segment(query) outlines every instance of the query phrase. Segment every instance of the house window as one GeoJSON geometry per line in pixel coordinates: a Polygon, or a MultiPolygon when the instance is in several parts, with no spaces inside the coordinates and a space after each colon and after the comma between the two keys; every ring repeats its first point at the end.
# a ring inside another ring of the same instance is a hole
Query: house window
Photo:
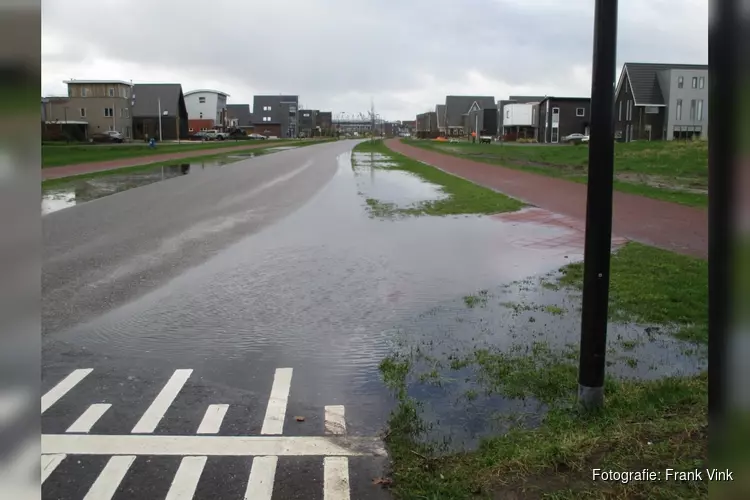
{"type": "Polygon", "coordinates": [[[690,121],[695,121],[696,117],[696,112],[697,102],[694,98],[690,103],[690,115],[689,117],[690,121]]]}
{"type": "Polygon", "coordinates": [[[200,119],[203,119],[203,114],[202,111],[199,115],[200,119]]]}
{"type": "Polygon", "coordinates": [[[81,108],[79,109],[80,117],[85,118],[86,116],[86,108],[81,108]]]}
{"type": "Polygon", "coordinates": [[[130,117],[129,114],[129,110],[128,108],[124,108],[123,110],[124,112],[124,116],[125,118],[129,118],[130,117]]]}
{"type": "Polygon", "coordinates": [[[697,77],[693,77],[692,80],[692,88],[695,89],[698,87],[698,79],[697,77]]]}
{"type": "Polygon", "coordinates": [[[263,119],[262,117],[263,122],[269,122],[271,121],[271,117],[264,116],[263,119]]]}
{"type": "Polygon", "coordinates": [[[705,87],[705,77],[700,77],[699,80],[699,87],[700,89],[704,89],[705,87]]]}
{"type": "Polygon", "coordinates": [[[585,116],[585,108],[576,108],[576,115],[577,117],[581,117],[585,116]]]}
{"type": "Polygon", "coordinates": [[[683,88],[684,86],[684,78],[683,76],[679,76],[678,78],[678,82],[677,84],[678,88],[683,88]]]}
{"type": "Polygon", "coordinates": [[[115,89],[113,88],[109,88],[108,91],[108,96],[110,97],[114,97],[115,95],[115,89]]]}
{"type": "Polygon", "coordinates": [[[263,111],[271,111],[271,106],[263,106],[263,111]]]}
{"type": "Polygon", "coordinates": [[[81,89],[81,97],[88,97],[88,91],[89,89],[85,87],[84,87],[82,88],[81,89]]]}
{"type": "Polygon", "coordinates": [[[658,114],[659,112],[659,108],[655,106],[649,106],[645,107],[645,113],[648,114],[658,114]]]}
{"type": "Polygon", "coordinates": [[[676,104],[676,120],[681,120],[682,118],[682,99],[677,99],[676,104]]]}
{"type": "Polygon", "coordinates": [[[198,98],[199,103],[204,103],[206,102],[206,98],[204,97],[199,97],[199,100],[198,98]]]}
{"type": "Polygon", "coordinates": [[[104,108],[104,116],[107,117],[114,117],[114,112],[113,108],[104,108]]]}
{"type": "Polygon", "coordinates": [[[703,118],[703,107],[704,101],[702,100],[698,100],[697,103],[697,120],[702,122],[703,118]]]}
{"type": "Polygon", "coordinates": [[[619,101],[618,106],[618,121],[622,121],[622,101],[619,101]]]}
{"type": "Polygon", "coordinates": [[[507,111],[506,109],[506,118],[509,119],[510,119],[510,116],[511,112],[509,108],[507,111]]]}

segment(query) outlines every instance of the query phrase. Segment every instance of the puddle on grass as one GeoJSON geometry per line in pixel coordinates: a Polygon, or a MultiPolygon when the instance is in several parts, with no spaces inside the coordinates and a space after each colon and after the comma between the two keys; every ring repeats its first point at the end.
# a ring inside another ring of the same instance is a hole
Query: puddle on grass
{"type": "MultiPolygon", "coordinates": [[[[476,448],[483,438],[502,434],[515,424],[534,426],[540,422],[546,411],[546,405],[534,398],[514,399],[502,395],[488,380],[475,357],[477,352],[523,356],[541,352],[540,361],[566,360],[573,366],[577,366],[580,325],[580,292],[568,289],[553,289],[558,273],[553,273],[540,278],[533,278],[490,290],[479,291],[462,299],[444,303],[425,312],[400,330],[395,350],[399,358],[409,360],[411,366],[407,381],[407,395],[418,403],[420,416],[427,429],[420,439],[437,447],[438,451],[449,452],[476,448]]],[[[675,339],[664,326],[610,322],[608,330],[607,374],[614,377],[650,380],[666,377],[697,374],[708,367],[705,347],[675,339]]],[[[572,402],[577,387],[573,383],[570,388],[572,402]]]]}
{"type": "Polygon", "coordinates": [[[41,207],[43,215],[89,201],[111,195],[119,192],[186,175],[194,175],[205,170],[222,166],[257,156],[256,152],[223,157],[218,159],[160,166],[145,170],[119,174],[115,173],[91,178],[72,179],[63,185],[57,185],[43,190],[41,207]]]}
{"type": "MultiPolygon", "coordinates": [[[[371,218],[363,206],[360,186],[388,186],[394,169],[355,170],[348,154],[339,156],[337,172],[309,203],[271,226],[238,241],[160,287],[72,329],[55,334],[57,341],[131,362],[173,360],[184,366],[201,366],[229,384],[234,383],[226,366],[254,367],[258,374],[269,373],[278,366],[292,366],[305,375],[295,379],[297,398],[309,398],[311,404],[346,404],[351,434],[375,435],[387,420],[394,401],[382,380],[378,365],[395,350],[408,353],[419,350],[408,389],[411,396],[425,402],[421,416],[435,427],[428,437],[455,447],[474,446],[479,439],[508,424],[496,417],[503,412],[524,412],[531,423],[542,414],[535,401],[515,401],[482,392],[474,367],[451,370],[449,357],[472,353],[479,347],[502,349],[514,344],[548,341],[560,347],[577,341],[579,333],[575,296],[567,306],[555,292],[535,284],[499,285],[543,274],[583,258],[583,230],[537,208],[491,217],[474,216],[412,217],[387,221],[371,218]],[[570,315],[518,310],[501,303],[526,301],[565,307],[570,315]],[[436,369],[437,380],[418,378],[436,369]]],[[[142,273],[153,260],[164,259],[205,234],[198,232],[168,239],[154,254],[126,262],[117,272],[142,273]]],[[[665,336],[665,348],[652,352],[660,371],[676,365],[671,360],[660,362],[674,344],[665,336]]],[[[643,328],[621,326],[622,335],[643,336],[643,328]]],[[[426,188],[414,186],[410,200],[418,199],[426,188]]],[[[643,360],[635,369],[648,368],[643,360]]],[[[637,350],[631,355],[645,360],[637,350]]],[[[618,335],[610,330],[611,343],[618,335]]]]}
{"type": "Polygon", "coordinates": [[[427,182],[417,175],[406,171],[394,169],[398,164],[390,160],[390,157],[377,153],[353,153],[352,158],[352,166],[356,179],[359,193],[368,199],[373,199],[380,203],[394,205],[398,208],[407,208],[416,206],[423,202],[441,200],[447,198],[441,186],[427,182]]]}

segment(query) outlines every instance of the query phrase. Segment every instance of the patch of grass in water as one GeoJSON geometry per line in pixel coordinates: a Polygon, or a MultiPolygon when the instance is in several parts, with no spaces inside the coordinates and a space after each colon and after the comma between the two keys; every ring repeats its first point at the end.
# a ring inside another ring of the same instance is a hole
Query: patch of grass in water
{"type": "Polygon", "coordinates": [[[489,294],[488,290],[481,290],[475,295],[470,295],[463,298],[464,302],[468,308],[472,308],[480,306],[483,306],[487,304],[489,294]]]}
{"type": "MultiPolygon", "coordinates": [[[[491,214],[514,211],[523,208],[524,203],[497,192],[452,175],[430,166],[394,152],[387,148],[382,140],[375,141],[364,141],[354,148],[354,153],[380,153],[396,164],[387,168],[409,172],[417,175],[427,182],[438,185],[447,196],[443,199],[422,202],[412,207],[398,207],[391,204],[378,202],[380,207],[387,207],[388,211],[382,211],[381,214],[392,215],[432,215],[439,216],[465,214],[491,214]]],[[[371,167],[378,168],[377,161],[371,167]]]]}
{"type": "MultiPolygon", "coordinates": [[[[678,326],[675,337],[693,342],[706,344],[708,340],[708,265],[707,261],[636,243],[630,242],[611,256],[610,314],[613,320],[678,326]]],[[[582,290],[583,274],[583,263],[574,263],[559,269],[563,273],[559,280],[560,284],[582,290]]]]}
{"type": "MultiPolygon", "coordinates": [[[[707,496],[707,482],[660,482],[604,483],[591,481],[592,469],[639,470],[646,467],[652,470],[701,468],[707,459],[707,374],[645,382],[607,378],[605,385],[606,406],[598,412],[582,412],[574,403],[577,384],[577,366],[566,353],[555,353],[545,343],[537,343],[527,349],[520,347],[505,353],[478,351],[465,363],[477,366],[491,389],[508,397],[533,398],[546,404],[549,409],[538,428],[529,428],[516,423],[507,434],[484,440],[477,450],[440,457],[435,446],[425,443],[421,438],[427,425],[420,419],[417,402],[406,397],[405,387],[399,391],[400,404],[391,417],[386,441],[392,460],[393,493],[397,499],[510,498],[693,498],[707,496]]],[[[479,395],[474,388],[464,393],[468,404],[479,395]]]]}
{"type": "Polygon", "coordinates": [[[544,311],[550,314],[555,315],[561,316],[567,312],[567,310],[558,306],[552,305],[548,305],[543,307],[544,311]]]}

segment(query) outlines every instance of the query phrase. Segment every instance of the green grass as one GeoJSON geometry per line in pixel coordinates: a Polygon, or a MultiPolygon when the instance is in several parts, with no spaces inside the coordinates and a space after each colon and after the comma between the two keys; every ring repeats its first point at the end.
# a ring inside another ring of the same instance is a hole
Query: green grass
{"type": "MultiPolygon", "coordinates": [[[[708,265],[707,261],[636,243],[629,243],[611,257],[610,312],[611,319],[678,326],[677,338],[705,344],[708,340],[708,265]]],[[[560,284],[581,289],[583,280],[583,263],[575,263],[561,268],[560,284]]]]}
{"type": "MultiPolygon", "coordinates": [[[[578,346],[570,344],[558,351],[545,342],[534,341],[505,348],[477,348],[468,355],[451,354],[444,365],[468,375],[461,387],[468,413],[472,405],[481,405],[482,394],[541,403],[548,410],[538,426],[523,425],[522,414],[501,415],[511,424],[508,432],[485,439],[476,450],[445,454],[442,444],[426,441],[427,424],[420,417],[421,403],[408,396],[407,384],[414,384],[421,348],[411,349],[410,354],[392,357],[380,367],[399,366],[382,373],[390,388],[396,392],[399,404],[390,417],[386,441],[392,461],[393,494],[397,499],[534,498],[561,499],[667,499],[708,498],[708,482],[634,481],[629,483],[592,481],[592,470],[638,471],[644,469],[662,472],[668,468],[682,471],[705,467],[707,459],[707,373],[645,381],[608,376],[605,380],[605,407],[599,411],[585,412],[576,405],[578,346]]],[[[629,243],[612,256],[611,307],[618,318],[679,327],[676,336],[700,343],[707,342],[707,262],[634,243],[629,243]]],[[[557,284],[562,290],[581,289],[583,265],[574,264],[564,267],[557,284]]],[[[541,308],[551,314],[559,314],[563,308],[506,302],[501,305],[519,310],[541,308]]],[[[622,351],[632,352],[640,341],[621,339],[617,345],[622,351]]],[[[635,369],[640,361],[632,355],[621,358],[620,363],[635,369]]]]}
{"type": "MultiPolygon", "coordinates": [[[[510,354],[480,351],[468,362],[479,367],[481,375],[494,391],[511,398],[532,398],[548,405],[549,411],[537,428],[514,425],[507,434],[484,440],[476,451],[440,456],[434,447],[420,439],[426,427],[419,417],[419,403],[405,396],[405,390],[399,390],[400,402],[390,419],[386,441],[392,460],[393,494],[400,499],[533,498],[567,499],[590,498],[707,498],[706,482],[634,482],[629,484],[592,482],[592,468],[618,470],[691,470],[704,464],[707,457],[707,374],[647,382],[607,379],[605,386],[607,398],[604,410],[585,414],[574,404],[577,368],[569,353],[555,353],[543,344],[536,344],[530,352],[521,353],[519,348],[510,354]]],[[[465,394],[467,401],[475,401],[479,392],[470,388],[465,394]]],[[[402,371],[401,385],[405,386],[407,371],[402,371]]],[[[392,378],[391,386],[398,386],[392,378]]]]}
{"type": "Polygon", "coordinates": [[[518,210],[524,206],[521,202],[489,189],[475,184],[389,150],[381,140],[362,142],[353,149],[358,153],[378,153],[389,157],[389,161],[396,163],[393,167],[373,165],[373,167],[388,170],[400,170],[412,173],[430,183],[438,185],[447,196],[445,199],[423,202],[411,207],[399,207],[393,204],[370,198],[366,200],[373,216],[386,217],[396,215],[434,215],[439,216],[461,214],[491,214],[518,210]]]}
{"type": "Polygon", "coordinates": [[[42,168],[133,158],[139,158],[163,154],[197,151],[199,155],[208,150],[219,150],[232,147],[245,146],[249,148],[268,145],[281,146],[291,143],[313,142],[311,141],[281,141],[265,142],[245,140],[236,141],[231,140],[223,142],[213,142],[197,144],[188,144],[168,143],[160,144],[155,148],[150,148],[146,145],[50,145],[46,144],[42,146],[42,168]]]}
{"type": "MultiPolygon", "coordinates": [[[[212,152],[214,153],[205,154],[177,160],[164,160],[142,165],[100,171],[71,176],[46,180],[42,181],[42,189],[58,188],[82,180],[109,176],[110,175],[119,175],[150,170],[163,165],[172,165],[182,162],[188,162],[201,161],[224,158],[229,155],[224,152],[212,152]]],[[[254,154],[259,155],[266,154],[277,145],[259,148],[255,148],[251,150],[254,154]]],[[[232,154],[237,154],[243,151],[233,151],[232,154]]]]}
{"type": "MultiPolygon", "coordinates": [[[[707,194],[703,192],[690,192],[691,189],[708,190],[708,143],[704,141],[654,141],[648,142],[616,143],[615,148],[615,190],[628,193],[696,207],[707,207],[707,194]]],[[[588,157],[588,147],[584,145],[485,145],[465,142],[453,143],[440,143],[432,141],[411,140],[409,144],[426,149],[474,160],[582,183],[587,183],[588,157]]]]}

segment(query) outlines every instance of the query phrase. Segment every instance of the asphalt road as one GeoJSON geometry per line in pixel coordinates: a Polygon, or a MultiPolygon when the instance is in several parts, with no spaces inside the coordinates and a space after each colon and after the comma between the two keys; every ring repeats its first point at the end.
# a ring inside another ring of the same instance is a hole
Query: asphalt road
{"type": "MultiPolygon", "coordinates": [[[[377,366],[403,338],[443,338],[448,353],[459,338],[474,347],[478,338],[503,339],[482,322],[468,321],[464,296],[560,267],[580,250],[559,243],[571,231],[563,227],[530,226],[502,217],[422,217],[380,221],[370,216],[365,202],[368,197],[405,204],[439,196],[439,190],[406,173],[352,166],[351,149],[357,141],[340,141],[276,153],[136,188],[44,216],[42,412],[43,499],[113,498],[118,499],[184,498],[323,499],[331,500],[388,498],[388,492],[372,482],[383,474],[388,461],[380,437],[395,401],[382,382],[377,366]]],[[[467,423],[455,411],[450,418],[440,414],[440,430],[463,432],[467,423]]],[[[448,401],[432,410],[453,407],[448,401]]]]}
{"type": "MultiPolygon", "coordinates": [[[[320,368],[287,362],[282,352],[256,336],[218,351],[210,349],[212,344],[222,345],[221,333],[232,325],[231,309],[221,309],[253,288],[253,272],[243,271],[243,249],[230,258],[230,277],[205,264],[238,242],[249,239],[303,207],[327,185],[340,167],[340,156],[351,150],[354,142],[340,142],[281,152],[127,191],[44,216],[43,315],[43,391],[53,403],[43,414],[42,433],[92,437],[143,434],[134,425],[149,412],[156,411],[157,425],[144,435],[194,436],[212,408],[224,416],[214,423],[217,437],[270,435],[326,437],[326,426],[337,421],[343,394],[317,387],[321,380],[312,376],[320,368]],[[191,320],[197,312],[193,304],[168,300],[185,291],[218,309],[203,315],[212,328],[191,320]],[[157,395],[186,369],[192,371],[160,414],[157,395]],[[86,374],[67,394],[59,384],[69,375],[86,374]],[[152,336],[168,329],[177,334],[164,343],[152,336]],[[175,278],[192,272],[191,285],[174,284],[175,278]],[[266,430],[266,421],[283,422],[275,434],[266,430]],[[168,308],[156,313],[158,320],[149,317],[154,305],[168,308]],[[281,376],[285,368],[294,368],[290,380],[281,376]],[[131,323],[141,319],[151,326],[144,328],[131,323]],[[287,399],[285,411],[279,409],[279,399],[287,399]],[[182,345],[179,323],[186,326],[182,345]]],[[[364,455],[348,457],[348,479],[341,475],[341,462],[324,467],[324,457],[299,451],[303,444],[286,446],[274,470],[248,455],[253,451],[223,455],[224,445],[208,445],[203,471],[187,468],[177,475],[183,456],[197,454],[188,446],[166,456],[137,454],[122,480],[112,480],[124,471],[111,456],[128,452],[116,449],[99,456],[95,451],[67,452],[66,459],[57,460],[53,442],[43,446],[43,466],[52,471],[43,483],[43,499],[111,498],[165,498],[187,488],[176,498],[241,498],[248,491],[261,498],[271,482],[272,499],[323,498],[324,486],[340,494],[351,489],[352,498],[379,498],[386,493],[372,485],[372,478],[383,474],[382,444],[364,455]],[[192,485],[190,477],[201,479],[192,485]]],[[[369,427],[350,425],[345,435],[375,436],[384,415],[377,414],[369,427]]],[[[263,293],[288,284],[264,282],[256,288],[263,293]]],[[[349,451],[359,449],[346,438],[342,448],[349,451]]],[[[238,309],[252,308],[252,299],[238,309]]]]}

